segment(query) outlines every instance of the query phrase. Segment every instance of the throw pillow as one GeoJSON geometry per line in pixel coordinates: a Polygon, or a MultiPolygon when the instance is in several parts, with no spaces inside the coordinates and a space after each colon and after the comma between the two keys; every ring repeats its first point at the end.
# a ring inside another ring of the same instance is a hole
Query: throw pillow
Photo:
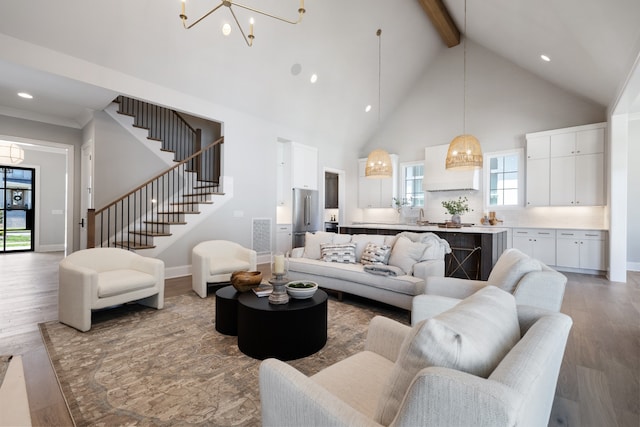
{"type": "Polygon", "coordinates": [[[327,262],[350,263],[356,263],[356,257],[355,253],[356,245],[355,243],[334,244],[326,243],[320,245],[321,249],[321,260],[327,262]]]}
{"type": "Polygon", "coordinates": [[[382,245],[380,246],[373,243],[368,243],[361,257],[361,263],[365,265],[370,264],[387,264],[390,255],[391,247],[387,245],[382,245]]]}
{"type": "Polygon", "coordinates": [[[395,417],[408,388],[419,371],[430,366],[447,367],[485,378],[487,378],[520,338],[520,331],[515,300],[512,295],[493,286],[487,286],[448,310],[432,318],[424,320],[415,325],[401,346],[398,357],[379,401],[376,411],[376,420],[383,425],[389,425],[395,417]]]}
{"type": "Polygon", "coordinates": [[[530,257],[519,250],[515,248],[511,248],[502,253],[492,270],[487,280],[489,284],[496,286],[505,291],[513,293],[520,279],[526,274],[533,271],[541,271],[542,267],[540,261],[530,257]]]}
{"type": "Polygon", "coordinates": [[[408,238],[404,236],[399,236],[396,241],[391,252],[389,260],[389,264],[400,268],[407,274],[412,274],[414,264],[420,260],[427,246],[425,244],[418,242],[413,242],[408,238]]]}
{"type": "Polygon", "coordinates": [[[333,239],[335,233],[323,232],[319,231],[315,233],[311,233],[307,232],[305,235],[305,242],[304,253],[303,255],[305,258],[319,260],[321,257],[321,252],[320,245],[324,243],[332,243],[333,239]]]}
{"type": "Polygon", "coordinates": [[[377,245],[381,246],[385,244],[385,236],[381,235],[354,234],[351,238],[351,242],[356,244],[356,262],[361,262],[361,258],[364,251],[368,243],[373,243],[377,245]]]}

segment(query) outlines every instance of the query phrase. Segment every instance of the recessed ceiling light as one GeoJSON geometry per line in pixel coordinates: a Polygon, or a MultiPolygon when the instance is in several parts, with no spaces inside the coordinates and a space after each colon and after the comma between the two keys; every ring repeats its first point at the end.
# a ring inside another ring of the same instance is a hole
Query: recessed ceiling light
{"type": "Polygon", "coordinates": [[[367,113],[371,111],[372,107],[371,105],[367,105],[365,108],[365,112],[367,112],[367,113]]]}
{"type": "Polygon", "coordinates": [[[221,29],[223,35],[228,36],[231,32],[231,27],[229,23],[224,23],[221,29]]]}
{"type": "Polygon", "coordinates": [[[313,83],[317,82],[318,78],[317,74],[313,73],[315,74],[312,74],[310,78],[310,82],[313,83]]]}
{"type": "Polygon", "coordinates": [[[302,68],[301,64],[297,63],[296,63],[292,65],[291,70],[291,74],[294,76],[300,75],[302,68]]]}
{"type": "Polygon", "coordinates": [[[543,54],[541,56],[540,54],[540,58],[544,61],[547,62],[551,62],[549,61],[551,60],[549,56],[543,54]]]}
{"type": "Polygon", "coordinates": [[[19,92],[18,95],[19,96],[26,99],[31,99],[34,97],[30,94],[25,92],[19,92]]]}

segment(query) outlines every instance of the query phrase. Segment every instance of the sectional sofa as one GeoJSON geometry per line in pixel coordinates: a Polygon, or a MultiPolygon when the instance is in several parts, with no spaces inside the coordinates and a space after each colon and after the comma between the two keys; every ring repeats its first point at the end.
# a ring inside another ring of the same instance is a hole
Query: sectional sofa
{"type": "Polygon", "coordinates": [[[430,276],[445,276],[444,256],[451,251],[448,243],[433,233],[421,233],[403,232],[393,236],[358,234],[353,235],[324,232],[306,233],[304,247],[294,248],[288,261],[288,277],[292,280],[311,280],[316,282],[323,288],[360,296],[410,310],[414,295],[424,294],[426,278],[430,276]]]}

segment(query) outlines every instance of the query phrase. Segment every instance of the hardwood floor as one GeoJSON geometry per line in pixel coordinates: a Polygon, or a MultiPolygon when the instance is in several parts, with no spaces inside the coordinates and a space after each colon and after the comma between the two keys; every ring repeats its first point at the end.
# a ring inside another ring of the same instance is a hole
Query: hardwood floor
{"type": "MultiPolygon", "coordinates": [[[[604,277],[565,273],[569,279],[562,308],[574,321],[559,378],[549,426],[599,426],[639,427],[640,423],[640,272],[630,272],[626,284],[607,281],[604,277]]],[[[40,336],[37,323],[57,319],[57,265],[63,253],[14,253],[0,256],[0,354],[22,354],[33,425],[44,426],[66,426],[72,423],[40,336]]],[[[166,280],[165,292],[166,297],[191,291],[190,277],[166,280]]]]}

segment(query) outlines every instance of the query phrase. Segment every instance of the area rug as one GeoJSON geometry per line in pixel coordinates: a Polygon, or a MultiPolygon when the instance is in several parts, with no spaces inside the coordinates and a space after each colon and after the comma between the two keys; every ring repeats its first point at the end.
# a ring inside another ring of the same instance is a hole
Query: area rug
{"type": "MultiPolygon", "coordinates": [[[[238,350],[236,337],[220,334],[215,329],[215,296],[202,299],[190,293],[165,299],[165,309],[158,311],[133,304],[110,310],[94,313],[92,329],[84,334],[57,322],[40,323],[40,329],[50,358],[73,419],[76,425],[107,426],[119,425],[158,426],[173,425],[260,426],[260,401],[258,379],[259,360],[248,357],[238,350]]],[[[324,348],[312,356],[288,362],[306,375],[310,375],[362,349],[369,321],[376,315],[383,315],[408,324],[409,318],[406,311],[355,300],[340,302],[330,297],[328,305],[328,340],[324,348]]]]}

